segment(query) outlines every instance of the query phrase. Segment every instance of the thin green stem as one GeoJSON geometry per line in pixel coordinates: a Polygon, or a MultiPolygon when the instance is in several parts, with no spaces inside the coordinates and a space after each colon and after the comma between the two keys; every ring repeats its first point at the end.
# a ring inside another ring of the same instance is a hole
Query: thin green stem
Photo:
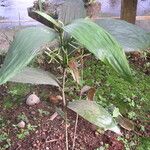
{"type": "MultiPolygon", "coordinates": [[[[77,113],[76,116],[75,127],[74,134],[73,143],[72,150],[74,150],[75,146],[76,137],[77,129],[78,122],[79,118],[79,115],[77,113]]],[[[80,94],[79,101],[81,101],[82,95],[81,96],[80,94]]]]}
{"type": "Polygon", "coordinates": [[[65,107],[66,107],[66,103],[65,94],[65,83],[66,73],[66,69],[64,69],[63,74],[63,80],[62,91],[63,105],[65,107]]]}
{"type": "Polygon", "coordinates": [[[78,118],[79,117],[77,113],[76,116],[75,127],[74,134],[73,143],[72,150],[74,150],[75,146],[76,135],[77,131],[78,119],[78,118]]]}
{"type": "Polygon", "coordinates": [[[60,37],[61,50],[63,61],[62,65],[64,69],[65,67],[66,69],[67,63],[67,58],[68,60],[67,56],[68,58],[66,50],[64,48],[64,42],[63,35],[63,31],[60,31],[59,35],[60,37]]]}
{"type": "Polygon", "coordinates": [[[65,92],[65,86],[66,72],[66,68],[64,68],[63,71],[63,79],[62,92],[63,103],[65,110],[64,108],[65,112],[64,110],[65,116],[65,130],[66,144],[66,150],[68,150],[69,145],[68,147],[69,143],[68,145],[68,130],[67,117],[66,103],[65,92]]]}
{"type": "Polygon", "coordinates": [[[66,71],[67,64],[66,60],[67,56],[65,55],[67,55],[65,50],[64,47],[63,33],[61,30],[59,33],[60,37],[61,47],[61,49],[63,61],[62,64],[63,70],[63,74],[62,89],[62,94],[63,102],[65,117],[65,135],[66,139],[65,142],[66,146],[66,150],[70,149],[69,148],[68,135],[68,131],[67,116],[67,111],[66,106],[67,106],[66,102],[65,93],[65,87],[66,77],[67,69],[66,71]]]}

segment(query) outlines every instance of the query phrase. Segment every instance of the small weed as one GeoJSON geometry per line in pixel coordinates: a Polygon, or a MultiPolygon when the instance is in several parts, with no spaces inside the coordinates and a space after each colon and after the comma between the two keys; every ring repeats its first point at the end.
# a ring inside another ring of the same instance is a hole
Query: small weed
{"type": "Polygon", "coordinates": [[[140,138],[140,145],[137,150],[150,150],[150,138],[140,138]]]}
{"type": "Polygon", "coordinates": [[[17,84],[12,83],[10,84],[9,85],[9,93],[13,96],[22,96],[28,94],[30,91],[30,85],[26,84],[22,84],[16,83],[17,84]]]}
{"type": "Polygon", "coordinates": [[[118,140],[123,142],[124,144],[125,150],[130,150],[134,147],[132,146],[135,146],[135,143],[133,141],[129,142],[126,138],[120,136],[119,138],[118,136],[118,140]]]}
{"type": "Polygon", "coordinates": [[[22,98],[27,94],[30,92],[30,86],[25,84],[20,84],[16,83],[18,84],[11,83],[11,85],[9,82],[8,87],[8,93],[7,97],[4,98],[3,107],[3,108],[8,109],[14,108],[15,107],[13,106],[20,105],[21,101],[22,103],[22,98]]]}
{"type": "Polygon", "coordinates": [[[106,144],[105,145],[100,147],[101,148],[94,149],[97,150],[108,150],[109,146],[110,145],[106,144]]]}
{"type": "Polygon", "coordinates": [[[26,129],[21,129],[19,133],[17,135],[18,140],[19,139],[23,139],[30,134],[31,131],[35,131],[37,127],[38,126],[36,126],[29,124],[28,124],[26,129]]]}
{"type": "Polygon", "coordinates": [[[130,111],[128,114],[128,118],[134,120],[138,119],[137,118],[137,115],[134,111],[130,111]]]}
{"type": "Polygon", "coordinates": [[[39,115],[41,116],[46,115],[46,116],[50,114],[48,111],[45,111],[41,109],[38,109],[39,115]]]}
{"type": "Polygon", "coordinates": [[[12,100],[12,99],[9,98],[11,97],[8,97],[4,100],[3,105],[4,109],[8,109],[12,108],[14,104],[12,100]]]}
{"type": "Polygon", "coordinates": [[[1,115],[0,118],[0,129],[4,127],[5,125],[5,121],[3,117],[1,115]]]}
{"type": "Polygon", "coordinates": [[[0,134],[0,142],[2,142],[6,140],[7,140],[8,136],[7,133],[4,133],[0,134]]]}
{"type": "Polygon", "coordinates": [[[9,138],[8,134],[6,132],[2,132],[0,135],[0,145],[4,145],[1,147],[0,146],[0,150],[4,150],[8,149],[11,145],[11,140],[9,138]]]}
{"type": "Polygon", "coordinates": [[[29,121],[26,115],[24,114],[26,113],[21,113],[23,114],[19,114],[17,118],[18,121],[23,121],[27,123],[29,122],[29,121]]]}

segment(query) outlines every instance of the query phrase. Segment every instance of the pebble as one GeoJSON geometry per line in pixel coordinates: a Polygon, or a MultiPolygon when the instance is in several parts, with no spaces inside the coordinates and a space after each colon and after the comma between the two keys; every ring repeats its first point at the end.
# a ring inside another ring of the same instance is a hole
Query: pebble
{"type": "Polygon", "coordinates": [[[25,128],[25,122],[23,121],[21,121],[16,125],[20,128],[25,128]]]}
{"type": "Polygon", "coordinates": [[[31,111],[31,115],[35,115],[37,113],[35,111],[31,111]]]}
{"type": "Polygon", "coordinates": [[[36,104],[40,103],[40,100],[38,96],[33,93],[34,94],[32,94],[27,98],[26,103],[28,106],[32,106],[36,104]]]}

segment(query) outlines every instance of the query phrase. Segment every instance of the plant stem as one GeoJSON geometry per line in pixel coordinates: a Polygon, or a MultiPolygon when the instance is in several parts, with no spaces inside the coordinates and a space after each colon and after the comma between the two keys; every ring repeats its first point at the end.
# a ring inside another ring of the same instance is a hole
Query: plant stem
{"type": "Polygon", "coordinates": [[[75,127],[74,135],[73,142],[72,150],[74,150],[76,137],[77,128],[78,122],[78,114],[76,114],[76,118],[75,127]]]}
{"type": "Polygon", "coordinates": [[[66,150],[70,149],[69,148],[68,135],[68,130],[67,117],[67,111],[65,109],[65,130],[66,142],[66,150]]]}
{"type": "Polygon", "coordinates": [[[65,86],[66,72],[66,68],[64,68],[63,71],[63,81],[62,92],[63,104],[65,109],[64,114],[65,112],[65,130],[66,144],[66,150],[68,150],[68,146],[69,148],[68,144],[69,146],[68,141],[68,130],[67,119],[67,115],[66,104],[65,91],[65,86]]]}
{"type": "Polygon", "coordinates": [[[66,150],[70,149],[69,148],[69,145],[68,142],[69,144],[68,139],[68,126],[67,122],[68,124],[67,119],[67,110],[66,106],[67,106],[66,102],[65,93],[65,84],[67,69],[66,71],[67,64],[66,57],[67,59],[67,54],[64,48],[64,46],[63,33],[61,30],[59,33],[61,45],[61,49],[63,60],[62,66],[63,68],[63,77],[62,90],[62,94],[63,102],[65,117],[65,133],[66,141],[65,139],[66,144],[65,142],[66,146],[66,150]]]}
{"type": "Polygon", "coordinates": [[[62,91],[63,105],[65,107],[66,107],[66,103],[65,94],[65,83],[66,73],[66,69],[64,67],[63,72],[63,80],[62,91]]]}
{"type": "MultiPolygon", "coordinates": [[[[76,115],[75,128],[74,134],[73,143],[72,150],[74,150],[76,137],[77,128],[79,115],[77,113],[76,115]]],[[[80,95],[79,101],[81,101],[82,95],[80,95]]]]}
{"type": "Polygon", "coordinates": [[[65,68],[66,68],[66,52],[64,48],[63,34],[63,32],[61,30],[59,34],[60,38],[61,50],[63,60],[62,67],[65,68]]]}
{"type": "Polygon", "coordinates": [[[41,0],[37,1],[39,2],[39,10],[42,11],[42,4],[41,0]]]}

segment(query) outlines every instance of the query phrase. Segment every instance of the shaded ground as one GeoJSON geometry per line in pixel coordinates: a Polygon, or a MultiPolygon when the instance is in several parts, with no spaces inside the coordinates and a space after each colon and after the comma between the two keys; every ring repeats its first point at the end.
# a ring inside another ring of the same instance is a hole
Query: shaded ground
{"type": "MultiPolygon", "coordinates": [[[[49,100],[49,95],[59,95],[60,93],[58,89],[53,87],[45,86],[35,86],[16,84],[10,84],[10,83],[5,86],[0,86],[0,146],[1,150],[7,149],[12,150],[27,150],[25,149],[34,150],[65,150],[65,135],[63,114],[60,113],[54,120],[51,120],[51,116],[56,112],[53,102],[49,100]],[[26,106],[25,101],[27,96],[33,92],[37,92],[36,93],[41,99],[40,103],[32,107],[26,106]],[[19,129],[16,125],[22,120],[26,122],[26,127],[23,129],[19,129]]],[[[148,82],[150,81],[148,77],[150,68],[145,68],[149,71],[147,72],[142,66],[149,62],[149,54],[145,62],[142,57],[135,57],[134,55],[129,57],[132,64],[133,64],[142,71],[147,74],[144,75],[145,81],[141,75],[137,75],[138,80],[143,80],[140,84],[140,82],[136,85],[139,90],[136,94],[135,105],[133,107],[131,102],[125,103],[121,103],[118,101],[123,100],[121,94],[123,94],[128,93],[128,97],[132,100],[132,96],[136,90],[136,88],[131,87],[130,92],[126,89],[130,88],[123,80],[119,84],[120,80],[112,71],[112,70],[102,65],[99,61],[95,61],[92,57],[90,62],[85,64],[85,81],[87,85],[91,85],[94,83],[100,85],[98,91],[96,95],[97,100],[105,107],[109,105],[109,101],[119,107],[121,111],[125,116],[129,113],[138,111],[140,116],[145,118],[140,118],[137,114],[137,116],[132,115],[130,119],[134,121],[136,127],[134,132],[130,132],[126,130],[122,129],[123,137],[119,137],[115,134],[109,131],[104,134],[101,134],[96,131],[95,127],[83,119],[79,118],[76,137],[75,148],[77,150],[95,150],[101,146],[106,147],[110,147],[106,150],[126,150],[128,147],[132,150],[130,147],[134,147],[133,150],[136,149],[135,146],[141,143],[139,139],[142,136],[146,138],[150,137],[150,126],[148,125],[150,122],[149,118],[150,114],[149,110],[149,106],[146,102],[147,108],[145,106],[145,102],[150,96],[149,92],[150,88],[148,82]],[[142,105],[143,107],[139,112],[137,105],[142,105]],[[98,94],[101,94],[102,97],[100,102],[98,98],[98,94]],[[109,100],[105,102],[105,96],[109,100]],[[119,90],[126,90],[123,93],[119,90]],[[141,97],[145,100],[140,101],[141,97]],[[96,73],[95,69],[100,71],[96,73]],[[142,84],[145,87],[142,90],[142,84]],[[110,81],[111,85],[107,85],[110,81]],[[125,109],[121,109],[123,105],[125,109]],[[144,113],[143,116],[139,113],[144,113]],[[92,76],[91,80],[88,79],[92,76]],[[140,128],[143,127],[143,130],[140,128]]],[[[73,140],[76,114],[69,110],[68,111],[68,122],[69,150],[71,149],[73,140]]],[[[70,86],[67,92],[67,88],[66,91],[69,99],[76,99],[75,95],[78,95],[78,91],[76,86],[72,83],[72,79],[68,78],[67,85],[70,86]]],[[[53,74],[57,71],[51,68],[55,67],[44,63],[44,68],[48,70],[52,70],[53,74]]],[[[61,108],[61,103],[56,105],[61,108]]],[[[89,61],[88,57],[85,61],[89,61]]]]}
{"type": "Polygon", "coordinates": [[[145,52],[141,53],[136,52],[138,53],[133,53],[130,57],[130,62],[135,65],[137,69],[148,75],[150,75],[150,51],[149,53],[150,49],[145,52]]]}
{"type": "MultiPolygon", "coordinates": [[[[8,139],[0,142],[0,146],[2,150],[6,148],[3,147],[10,145],[10,150],[38,150],[36,149],[43,150],[65,150],[65,125],[64,120],[59,114],[55,119],[51,121],[51,117],[55,111],[52,103],[45,101],[43,101],[35,106],[31,107],[27,106],[24,101],[23,97],[22,102],[17,105],[14,105],[9,108],[8,109],[9,105],[4,104],[2,99],[8,95],[6,88],[1,86],[1,90],[0,97],[1,97],[0,104],[0,109],[4,111],[0,111],[1,120],[3,117],[3,122],[1,122],[0,126],[5,129],[1,129],[1,135],[4,135],[4,133],[7,133],[6,138],[8,139]],[[26,126],[24,129],[20,129],[14,126],[21,120],[23,120],[26,122],[26,126]],[[28,127],[29,123],[31,125],[31,129],[29,130],[28,127]],[[8,141],[12,144],[9,145],[8,141]],[[1,108],[5,106],[5,109],[1,108]],[[28,136],[28,131],[30,132],[28,136]]],[[[123,150],[123,144],[116,139],[116,135],[110,132],[109,132],[104,135],[98,133],[92,125],[83,119],[79,118],[77,130],[76,139],[75,150],[93,150],[99,147],[105,143],[111,144],[110,149],[123,150]]],[[[69,125],[68,129],[69,143],[69,148],[71,150],[74,133],[74,129],[76,114],[68,110],[68,121],[69,125]]],[[[54,95],[54,90],[53,93],[54,95]]]]}

